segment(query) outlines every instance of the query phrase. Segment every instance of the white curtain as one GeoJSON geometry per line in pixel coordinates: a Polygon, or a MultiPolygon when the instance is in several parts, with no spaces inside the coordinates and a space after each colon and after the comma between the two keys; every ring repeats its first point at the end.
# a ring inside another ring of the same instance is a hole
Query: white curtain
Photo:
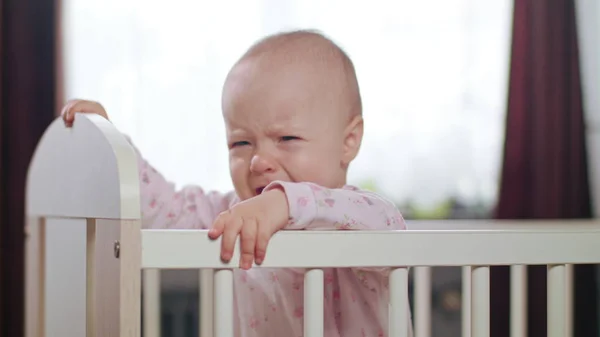
{"type": "Polygon", "coordinates": [[[600,217],[600,99],[597,94],[600,89],[600,3],[596,0],[578,0],[576,3],[576,12],[580,61],[580,69],[582,81],[583,98],[587,138],[589,171],[590,185],[593,202],[593,211],[596,217],[600,217]]]}
{"type": "Polygon", "coordinates": [[[224,129],[220,112],[220,93],[224,78],[231,65],[251,43],[269,33],[297,28],[319,29],[340,44],[354,60],[363,96],[366,134],[361,152],[351,168],[349,183],[376,189],[399,204],[436,205],[449,198],[457,198],[463,202],[493,204],[496,198],[502,148],[509,62],[512,0],[373,0],[369,1],[275,0],[64,0],[63,16],[66,98],[98,99],[106,108],[114,124],[132,138],[152,164],[178,185],[199,184],[208,190],[228,190],[232,188],[229,176],[224,129]]]}

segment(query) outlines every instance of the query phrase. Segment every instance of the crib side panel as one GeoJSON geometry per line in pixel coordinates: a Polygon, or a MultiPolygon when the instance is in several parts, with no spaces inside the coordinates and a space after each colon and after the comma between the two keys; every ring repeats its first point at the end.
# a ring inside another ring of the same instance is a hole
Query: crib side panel
{"type": "Polygon", "coordinates": [[[27,228],[26,323],[26,337],[47,337],[51,336],[74,337],[86,336],[91,337],[140,337],[141,304],[139,259],[141,255],[139,241],[139,222],[132,220],[81,219],[49,218],[43,219],[31,218],[27,228]]]}
{"type": "Polygon", "coordinates": [[[26,322],[27,337],[47,337],[51,336],[72,337],[139,337],[141,318],[141,258],[139,192],[139,180],[136,156],[127,140],[111,123],[99,116],[78,114],[72,127],[68,129],[59,118],[50,125],[39,142],[29,167],[26,191],[28,230],[26,278],[27,285],[26,322]]]}
{"type": "Polygon", "coordinates": [[[73,126],[67,129],[61,119],[55,120],[47,129],[36,148],[28,170],[26,193],[27,197],[26,210],[28,216],[47,217],[66,217],[120,219],[140,219],[139,190],[139,180],[136,157],[133,148],[122,134],[108,121],[97,115],[77,114],[73,126]]]}

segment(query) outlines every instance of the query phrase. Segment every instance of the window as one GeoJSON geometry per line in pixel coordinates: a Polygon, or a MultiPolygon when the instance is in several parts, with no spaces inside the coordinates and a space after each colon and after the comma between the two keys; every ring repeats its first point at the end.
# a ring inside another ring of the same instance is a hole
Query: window
{"type": "Polygon", "coordinates": [[[512,4],[510,0],[364,1],[359,2],[302,0],[205,1],[197,0],[148,1],[130,0],[68,0],[64,2],[65,82],[66,98],[86,98],[100,101],[106,108],[114,124],[131,137],[147,159],[169,179],[178,185],[199,184],[207,190],[228,190],[232,188],[229,177],[224,128],[220,112],[220,92],[227,70],[251,43],[269,33],[296,28],[317,28],[344,47],[355,63],[364,100],[365,136],[361,152],[351,168],[349,183],[376,189],[400,205],[410,204],[433,209],[452,197],[466,204],[494,205],[501,159],[509,56],[512,4]]]}

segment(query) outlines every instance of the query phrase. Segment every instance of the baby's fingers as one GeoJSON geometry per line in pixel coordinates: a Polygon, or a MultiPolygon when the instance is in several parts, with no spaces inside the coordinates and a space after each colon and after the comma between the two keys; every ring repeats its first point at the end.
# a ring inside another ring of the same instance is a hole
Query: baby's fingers
{"type": "Polygon", "coordinates": [[[252,218],[244,219],[243,226],[241,230],[241,249],[240,268],[245,269],[250,269],[254,261],[254,254],[256,242],[257,232],[257,223],[256,219],[252,218]]]}
{"type": "MultiPolygon", "coordinates": [[[[208,233],[209,238],[214,240],[220,237],[225,231],[227,226],[231,221],[231,216],[229,210],[218,215],[214,222],[212,227],[208,233]]],[[[228,262],[232,255],[226,256],[225,251],[225,244],[222,240],[221,245],[221,259],[228,262]]]]}
{"type": "Polygon", "coordinates": [[[256,240],[255,257],[256,263],[260,265],[264,260],[266,253],[268,243],[272,235],[266,230],[264,225],[262,228],[258,227],[257,232],[256,240]]]}
{"type": "Polygon", "coordinates": [[[72,100],[67,103],[63,108],[61,112],[61,116],[64,122],[67,126],[72,126],[72,125],[74,118],[75,111],[73,108],[78,102],[78,100],[72,100]]]}
{"type": "Polygon", "coordinates": [[[107,114],[102,105],[97,102],[77,99],[70,101],[66,104],[61,112],[61,115],[63,120],[67,126],[72,126],[75,117],[75,113],[79,112],[84,113],[94,113],[108,119],[107,114]]]}
{"type": "Polygon", "coordinates": [[[214,240],[221,236],[223,234],[225,227],[227,218],[229,218],[229,210],[218,215],[214,222],[212,227],[208,233],[209,237],[210,238],[214,240]]]}
{"type": "Polygon", "coordinates": [[[242,228],[243,222],[241,217],[234,216],[226,217],[225,222],[222,238],[221,257],[224,262],[229,262],[232,258],[235,245],[237,238],[242,228]]]}

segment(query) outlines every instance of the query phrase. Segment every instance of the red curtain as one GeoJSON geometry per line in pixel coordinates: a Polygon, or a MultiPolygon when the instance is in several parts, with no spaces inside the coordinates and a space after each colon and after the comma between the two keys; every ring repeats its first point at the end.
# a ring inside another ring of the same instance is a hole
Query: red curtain
{"type": "MultiPolygon", "coordinates": [[[[588,178],[585,137],[574,0],[515,0],[508,104],[505,139],[504,157],[496,218],[501,219],[562,219],[591,218],[592,214],[588,178]]],[[[575,337],[598,336],[595,275],[594,266],[577,266],[575,274],[575,337]]],[[[505,268],[493,268],[491,276],[491,321],[493,337],[509,336],[509,270],[505,268]]],[[[546,266],[532,266],[529,270],[529,337],[546,336],[546,266]]]]}
{"type": "Polygon", "coordinates": [[[55,115],[56,76],[55,72],[56,30],[56,0],[0,0],[0,195],[0,337],[15,337],[24,336],[24,223],[25,179],[30,158],[41,135],[55,115]]]}

